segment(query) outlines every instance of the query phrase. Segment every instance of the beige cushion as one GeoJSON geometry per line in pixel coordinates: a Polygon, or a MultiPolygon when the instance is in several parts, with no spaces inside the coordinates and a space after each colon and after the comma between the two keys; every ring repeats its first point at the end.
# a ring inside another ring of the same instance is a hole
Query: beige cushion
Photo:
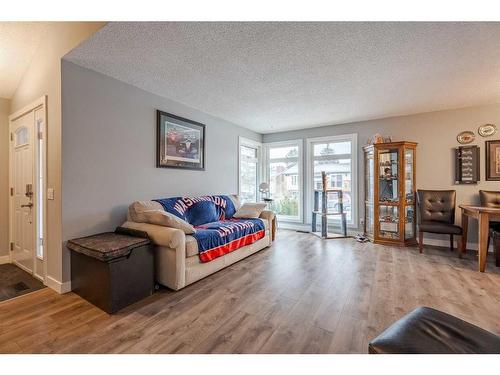
{"type": "Polygon", "coordinates": [[[229,197],[233,203],[236,210],[237,210],[241,207],[241,203],[238,195],[229,195],[229,197]]]}
{"type": "Polygon", "coordinates": [[[146,211],[153,211],[151,210],[164,211],[163,206],[159,202],[153,201],[137,201],[132,203],[129,207],[128,214],[128,220],[136,222],[145,222],[143,217],[141,215],[146,211]]]}
{"type": "Polygon", "coordinates": [[[191,257],[199,254],[198,250],[198,246],[197,241],[193,236],[188,235],[187,237],[186,235],[186,257],[191,257]]]}
{"type": "Polygon", "coordinates": [[[259,218],[260,215],[267,205],[266,203],[245,203],[237,210],[233,217],[236,218],[259,218]]]}
{"type": "Polygon", "coordinates": [[[194,227],[190,224],[174,215],[164,211],[160,203],[153,201],[138,201],[133,203],[129,207],[129,217],[131,221],[142,223],[146,223],[158,225],[182,230],[184,233],[189,234],[195,233],[194,227]]]}

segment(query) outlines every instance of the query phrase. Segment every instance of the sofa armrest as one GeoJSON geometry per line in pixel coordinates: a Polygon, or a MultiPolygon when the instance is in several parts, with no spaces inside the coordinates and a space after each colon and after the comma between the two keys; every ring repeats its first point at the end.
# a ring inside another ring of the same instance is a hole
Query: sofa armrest
{"type": "Polygon", "coordinates": [[[276,216],[274,212],[269,210],[265,210],[263,211],[262,211],[259,217],[260,218],[268,221],[268,226],[271,236],[271,241],[275,241],[276,231],[276,216]]]}
{"type": "Polygon", "coordinates": [[[174,249],[179,247],[185,245],[185,234],[182,230],[158,225],[145,223],[139,223],[131,221],[126,221],[122,226],[122,227],[134,229],[146,232],[154,244],[167,247],[174,249]]]}
{"type": "Polygon", "coordinates": [[[145,223],[139,223],[131,221],[127,221],[122,226],[126,228],[130,228],[140,230],[146,232],[152,241],[157,247],[155,250],[155,277],[158,282],[174,290],[179,290],[185,286],[186,270],[185,259],[186,261],[186,235],[182,230],[163,226],[145,223]]]}
{"type": "Polygon", "coordinates": [[[268,210],[263,210],[265,211],[262,211],[259,217],[259,218],[267,220],[270,222],[274,219],[275,215],[276,214],[272,211],[268,210]]]}

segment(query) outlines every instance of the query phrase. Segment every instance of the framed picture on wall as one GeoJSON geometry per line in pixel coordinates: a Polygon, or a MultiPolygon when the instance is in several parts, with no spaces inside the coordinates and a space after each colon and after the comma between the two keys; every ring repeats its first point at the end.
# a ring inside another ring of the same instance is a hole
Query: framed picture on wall
{"type": "Polygon", "coordinates": [[[205,166],[205,125],[197,122],[157,110],[157,167],[162,168],[176,168],[198,170],[204,170],[205,166]]]}
{"type": "Polygon", "coordinates": [[[500,140],[496,140],[492,141],[485,141],[486,147],[486,180],[491,181],[500,181],[500,140]]]}

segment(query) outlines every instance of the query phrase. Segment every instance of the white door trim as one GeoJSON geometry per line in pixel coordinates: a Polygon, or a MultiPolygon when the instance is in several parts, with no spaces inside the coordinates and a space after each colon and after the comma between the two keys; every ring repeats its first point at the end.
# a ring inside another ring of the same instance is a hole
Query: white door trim
{"type": "MultiPolygon", "coordinates": [[[[294,223],[303,223],[304,217],[304,207],[303,203],[304,197],[304,192],[303,159],[303,138],[283,141],[269,142],[263,144],[264,148],[264,177],[266,182],[270,183],[270,177],[269,162],[270,164],[269,150],[271,147],[288,146],[298,146],[298,170],[299,176],[298,180],[299,194],[299,202],[298,206],[299,212],[299,217],[293,217],[282,215],[277,215],[279,221],[294,223]]],[[[272,159],[278,161],[283,159],[272,159]]]]}
{"type": "MultiPolygon", "coordinates": [[[[17,119],[32,111],[44,108],[43,121],[43,140],[41,154],[43,158],[43,186],[39,187],[39,180],[36,175],[38,163],[38,152],[34,152],[34,170],[33,183],[35,192],[42,191],[46,194],[47,182],[47,141],[48,123],[47,96],[45,95],[36,100],[17,111],[9,115],[9,133],[12,134],[12,123],[17,119]]],[[[33,277],[42,278],[44,283],[46,282],[48,257],[47,244],[47,205],[46,198],[41,202],[42,206],[42,223],[39,223],[38,212],[38,198],[34,200],[35,208],[33,215],[36,225],[33,226],[33,238],[37,239],[38,226],[41,224],[43,228],[44,248],[43,264],[42,269],[43,275],[37,274],[36,269],[37,253],[38,240],[35,241],[36,245],[34,251],[34,262],[33,277]]],[[[12,232],[13,226],[11,221],[13,208],[12,205],[12,198],[10,195],[10,189],[13,185],[12,178],[13,176],[12,171],[11,139],[9,142],[9,245],[13,240],[12,232]]],[[[9,262],[12,263],[12,253],[9,248],[9,262]]],[[[34,150],[38,151],[38,142],[34,142],[34,150]]],[[[36,123],[35,126],[35,134],[38,135],[38,130],[36,123]]],[[[38,136],[34,137],[38,141],[38,136]]]]}
{"type": "Polygon", "coordinates": [[[306,140],[306,169],[307,173],[306,188],[306,193],[307,197],[305,204],[307,213],[305,223],[311,224],[313,204],[313,167],[313,144],[318,142],[335,141],[351,141],[351,207],[352,223],[348,223],[348,228],[352,228],[357,229],[359,225],[358,212],[359,212],[358,191],[358,164],[357,160],[358,156],[357,139],[357,133],[350,133],[348,134],[336,135],[320,137],[308,138],[306,140]]]}
{"type": "Polygon", "coordinates": [[[257,202],[261,198],[259,190],[259,186],[261,182],[263,182],[263,143],[244,137],[240,136],[238,138],[238,191],[237,193],[241,200],[241,146],[245,146],[257,149],[257,157],[258,161],[257,170],[257,193],[256,191],[257,202]]]}

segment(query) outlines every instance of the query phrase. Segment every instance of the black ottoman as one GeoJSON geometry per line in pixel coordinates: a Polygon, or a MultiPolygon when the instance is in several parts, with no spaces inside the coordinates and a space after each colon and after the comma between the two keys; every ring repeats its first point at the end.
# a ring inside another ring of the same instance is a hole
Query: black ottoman
{"type": "Polygon", "coordinates": [[[428,307],[419,307],[400,319],[369,343],[369,354],[500,354],[500,337],[492,333],[453,316],[428,307]]]}

